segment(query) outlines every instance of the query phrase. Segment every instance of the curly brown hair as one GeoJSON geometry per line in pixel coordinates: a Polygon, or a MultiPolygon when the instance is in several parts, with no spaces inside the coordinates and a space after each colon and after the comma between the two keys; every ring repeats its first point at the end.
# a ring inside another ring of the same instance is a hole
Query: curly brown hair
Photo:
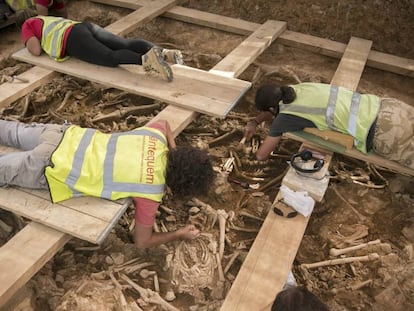
{"type": "Polygon", "coordinates": [[[210,158],[205,150],[203,151],[190,146],[181,146],[168,152],[168,160],[166,174],[166,183],[174,195],[182,196],[195,195],[202,195],[207,193],[214,178],[214,174],[210,158]]]}
{"type": "Polygon", "coordinates": [[[292,87],[288,86],[283,86],[279,87],[275,85],[264,85],[259,87],[256,93],[255,98],[255,104],[256,108],[260,111],[267,111],[271,108],[274,108],[277,114],[279,111],[279,102],[281,101],[285,104],[289,104],[296,99],[296,92],[292,87]]]}

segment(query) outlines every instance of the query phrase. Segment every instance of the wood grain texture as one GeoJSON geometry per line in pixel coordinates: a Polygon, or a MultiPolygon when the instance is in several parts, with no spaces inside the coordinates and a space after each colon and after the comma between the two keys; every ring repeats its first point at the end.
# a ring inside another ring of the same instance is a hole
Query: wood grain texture
{"type": "Polygon", "coordinates": [[[11,298],[16,291],[20,288],[47,262],[71,239],[71,236],[43,225],[34,222],[30,222],[11,239],[1,247],[0,252],[0,308],[11,298]]]}
{"type": "Polygon", "coordinates": [[[163,80],[158,76],[151,76],[145,73],[140,66],[129,65],[115,68],[96,65],[88,63],[72,58],[64,62],[56,62],[46,55],[36,57],[30,54],[25,48],[13,54],[13,58],[23,61],[45,68],[119,89],[135,94],[148,97],[181,107],[213,116],[224,117],[246,91],[251,87],[251,83],[246,81],[224,77],[219,77],[207,72],[189,67],[177,65],[172,66],[174,74],[174,79],[171,83],[163,80]]]}
{"type": "Polygon", "coordinates": [[[358,38],[354,37],[351,37],[346,49],[335,73],[331,81],[331,84],[341,86],[351,90],[356,91],[359,82],[366,64],[372,45],[372,41],[358,38]]]}
{"type": "Polygon", "coordinates": [[[6,107],[23,96],[29,93],[38,87],[49,82],[54,78],[59,75],[57,72],[50,71],[50,70],[38,67],[34,67],[21,74],[17,76],[20,78],[25,79],[29,81],[29,83],[11,82],[13,83],[4,83],[0,85],[0,108],[4,108],[6,107]]]}
{"type": "MultiPolygon", "coordinates": [[[[88,209],[80,211],[71,207],[71,204],[76,204],[77,199],[68,200],[65,204],[51,203],[50,198],[36,195],[17,188],[0,188],[0,206],[1,208],[25,217],[34,221],[45,225],[49,227],[90,242],[96,244],[100,244],[109,232],[109,230],[127,208],[127,205],[120,205],[113,202],[115,207],[111,219],[101,219],[105,217],[88,214],[88,209]]],[[[84,204],[77,204],[84,207],[88,206],[84,204]]],[[[83,198],[82,203],[88,203],[83,198]]]]}
{"type": "Polygon", "coordinates": [[[233,73],[233,76],[239,76],[275,39],[284,32],[287,26],[285,22],[269,20],[267,21],[252,34],[240,44],[240,45],[227,55],[226,60],[223,60],[214,67],[214,72],[233,72],[235,67],[239,70],[233,73]]]}

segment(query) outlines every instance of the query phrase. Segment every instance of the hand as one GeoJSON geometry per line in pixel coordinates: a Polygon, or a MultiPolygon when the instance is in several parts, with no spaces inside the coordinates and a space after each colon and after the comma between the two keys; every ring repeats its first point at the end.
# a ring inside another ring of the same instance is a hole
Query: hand
{"type": "Polygon", "coordinates": [[[190,240],[194,239],[200,236],[200,231],[193,225],[188,225],[178,230],[179,235],[181,239],[190,240]]]}
{"type": "Polygon", "coordinates": [[[254,121],[249,121],[246,125],[245,127],[244,136],[248,140],[252,139],[251,138],[256,132],[257,123],[254,121]]]}

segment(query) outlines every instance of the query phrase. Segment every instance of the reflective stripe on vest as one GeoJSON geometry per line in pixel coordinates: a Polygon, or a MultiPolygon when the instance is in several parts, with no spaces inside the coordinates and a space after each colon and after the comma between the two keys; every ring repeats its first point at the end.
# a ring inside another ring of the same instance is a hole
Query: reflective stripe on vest
{"type": "Polygon", "coordinates": [[[329,128],[336,130],[338,129],[334,126],[334,121],[335,107],[337,102],[338,92],[338,87],[336,86],[331,86],[330,92],[327,109],[326,110],[326,120],[329,128]]]}
{"type": "MultiPolygon", "coordinates": [[[[111,199],[112,192],[139,192],[153,194],[163,192],[164,188],[164,185],[154,185],[130,183],[118,183],[113,181],[111,177],[114,169],[114,159],[117,139],[121,135],[125,135],[121,133],[112,134],[107,145],[107,155],[105,158],[103,170],[103,190],[101,196],[103,198],[111,199]]],[[[73,164],[72,169],[65,182],[73,191],[75,189],[75,185],[81,175],[81,171],[85,156],[85,152],[91,141],[96,131],[92,129],[87,129],[81,140],[80,144],[76,151],[73,164]]],[[[160,140],[166,145],[167,143],[164,138],[157,134],[144,129],[140,129],[133,132],[127,132],[126,135],[145,135],[155,137],[160,140]]]]}
{"type": "Polygon", "coordinates": [[[103,134],[93,129],[82,129],[73,125],[69,130],[69,136],[64,138],[52,157],[52,161],[55,166],[47,167],[45,171],[53,201],[58,202],[75,196],[92,195],[112,200],[125,197],[137,196],[151,199],[155,201],[161,201],[163,195],[165,183],[164,177],[160,179],[160,172],[165,173],[166,159],[163,163],[163,154],[168,151],[166,138],[160,131],[150,128],[143,127],[129,132],[109,134],[103,134]],[[135,157],[139,156],[144,161],[149,161],[148,154],[152,155],[159,154],[152,163],[153,167],[145,166],[137,166],[141,161],[135,157]],[[153,171],[152,179],[148,183],[148,176],[141,172],[153,171]],[[131,151],[129,143],[133,143],[136,148],[131,151]],[[115,172],[118,166],[124,173],[115,172]],[[120,164],[120,158],[116,159],[121,153],[123,156],[120,164]],[[117,144],[121,137],[124,141],[117,144]],[[161,144],[157,148],[157,143],[161,144]],[[93,178],[87,177],[94,175],[93,178]],[[99,157],[96,152],[100,153],[99,157]],[[96,158],[92,158],[96,154],[96,158]]]}
{"type": "Polygon", "coordinates": [[[286,113],[296,115],[311,121],[321,130],[330,129],[344,133],[351,134],[354,138],[354,144],[361,152],[366,152],[366,140],[369,130],[377,115],[379,108],[379,98],[373,95],[364,95],[336,86],[329,86],[325,84],[315,83],[304,83],[293,86],[298,95],[294,102],[290,104],[279,104],[280,113],[286,113]]]}
{"type": "Polygon", "coordinates": [[[42,16],[37,17],[42,19],[44,24],[43,24],[41,45],[44,51],[52,58],[57,61],[64,61],[70,57],[62,57],[62,53],[63,41],[66,30],[71,26],[80,22],[77,22],[62,18],[58,17],[42,16]]]}

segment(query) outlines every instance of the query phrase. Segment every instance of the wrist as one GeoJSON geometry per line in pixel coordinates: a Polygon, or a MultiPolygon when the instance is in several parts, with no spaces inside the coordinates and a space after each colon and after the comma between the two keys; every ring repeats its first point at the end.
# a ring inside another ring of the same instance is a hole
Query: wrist
{"type": "Polygon", "coordinates": [[[256,127],[260,124],[256,119],[252,119],[254,120],[252,120],[248,122],[256,127]]]}

